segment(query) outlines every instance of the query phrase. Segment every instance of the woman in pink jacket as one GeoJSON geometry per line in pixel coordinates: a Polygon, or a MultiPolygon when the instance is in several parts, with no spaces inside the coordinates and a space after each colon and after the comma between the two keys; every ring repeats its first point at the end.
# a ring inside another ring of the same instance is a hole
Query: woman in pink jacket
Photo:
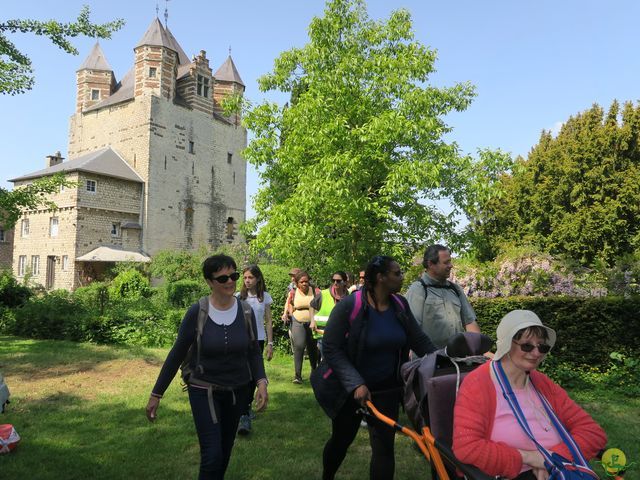
{"type": "MultiPolygon", "coordinates": [[[[556,332],[542,323],[535,313],[527,310],[514,310],[503,317],[497,329],[497,350],[492,362],[500,362],[535,438],[546,449],[571,460],[571,454],[559,436],[532,385],[547,399],[557,417],[574,439],[587,460],[593,458],[606,445],[606,435],[600,426],[557,385],[545,375],[536,370],[556,341],[556,332]]],[[[548,476],[542,455],[518,423],[488,362],[468,375],[461,386],[456,402],[454,413],[453,449],[457,458],[464,463],[471,464],[490,475],[499,475],[507,478],[546,480],[548,476]]]]}

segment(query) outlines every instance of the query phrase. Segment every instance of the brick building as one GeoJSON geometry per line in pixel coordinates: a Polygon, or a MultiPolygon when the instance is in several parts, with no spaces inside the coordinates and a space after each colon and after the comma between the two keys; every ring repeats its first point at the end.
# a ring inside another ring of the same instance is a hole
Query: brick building
{"type": "Polygon", "coordinates": [[[246,133],[237,116],[225,117],[220,103],[227,94],[244,94],[244,85],[230,56],[214,74],[204,51],[189,59],[170,31],[155,18],[134,50],[134,66],[118,82],[98,43],[77,71],[77,109],[71,118],[67,162],[58,153],[47,157],[46,168],[11,180],[17,188],[38,178],[60,172],[76,186],[65,188],[50,198],[59,208],[26,211],[14,230],[13,269],[18,278],[30,273],[33,281],[49,288],[75,288],[99,276],[106,266],[118,261],[148,261],[150,256],[164,249],[197,249],[202,246],[213,247],[238,240],[238,224],[245,220],[246,164],[239,154],[246,145],[246,133]]]}

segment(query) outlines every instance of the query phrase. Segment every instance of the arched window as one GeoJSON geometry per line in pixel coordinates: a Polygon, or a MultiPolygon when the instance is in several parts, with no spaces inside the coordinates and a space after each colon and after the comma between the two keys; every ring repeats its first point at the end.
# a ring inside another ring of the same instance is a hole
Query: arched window
{"type": "Polygon", "coordinates": [[[226,235],[227,239],[232,240],[234,237],[234,221],[233,217],[228,217],[226,225],[226,235]]]}

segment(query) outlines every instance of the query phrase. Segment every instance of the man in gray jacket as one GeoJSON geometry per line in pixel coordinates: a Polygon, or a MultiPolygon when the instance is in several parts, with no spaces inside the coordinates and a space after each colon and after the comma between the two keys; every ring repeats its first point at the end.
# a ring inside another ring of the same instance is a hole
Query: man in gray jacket
{"type": "Polygon", "coordinates": [[[448,280],[452,267],[451,252],[449,248],[443,245],[435,244],[428,247],[425,252],[423,262],[425,271],[419,280],[411,284],[405,296],[408,300],[411,311],[423,330],[438,348],[443,348],[446,344],[448,338],[458,332],[481,332],[476,320],[476,315],[465,294],[460,286],[448,280]]]}

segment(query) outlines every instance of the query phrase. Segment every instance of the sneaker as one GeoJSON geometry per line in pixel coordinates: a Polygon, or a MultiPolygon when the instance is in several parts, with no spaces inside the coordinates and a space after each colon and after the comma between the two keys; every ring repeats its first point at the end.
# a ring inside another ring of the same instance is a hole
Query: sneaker
{"type": "Polygon", "coordinates": [[[237,430],[238,435],[248,435],[251,431],[251,421],[249,416],[247,415],[242,415],[240,418],[237,430]]]}
{"type": "Polygon", "coordinates": [[[366,420],[366,419],[363,418],[360,423],[360,427],[363,428],[368,428],[368,424],[366,420]]]}
{"type": "Polygon", "coordinates": [[[251,408],[249,411],[249,417],[252,421],[256,419],[257,418],[257,414],[251,408]]]}
{"type": "Polygon", "coordinates": [[[299,377],[295,377],[292,382],[294,384],[302,384],[302,379],[299,377]]]}

